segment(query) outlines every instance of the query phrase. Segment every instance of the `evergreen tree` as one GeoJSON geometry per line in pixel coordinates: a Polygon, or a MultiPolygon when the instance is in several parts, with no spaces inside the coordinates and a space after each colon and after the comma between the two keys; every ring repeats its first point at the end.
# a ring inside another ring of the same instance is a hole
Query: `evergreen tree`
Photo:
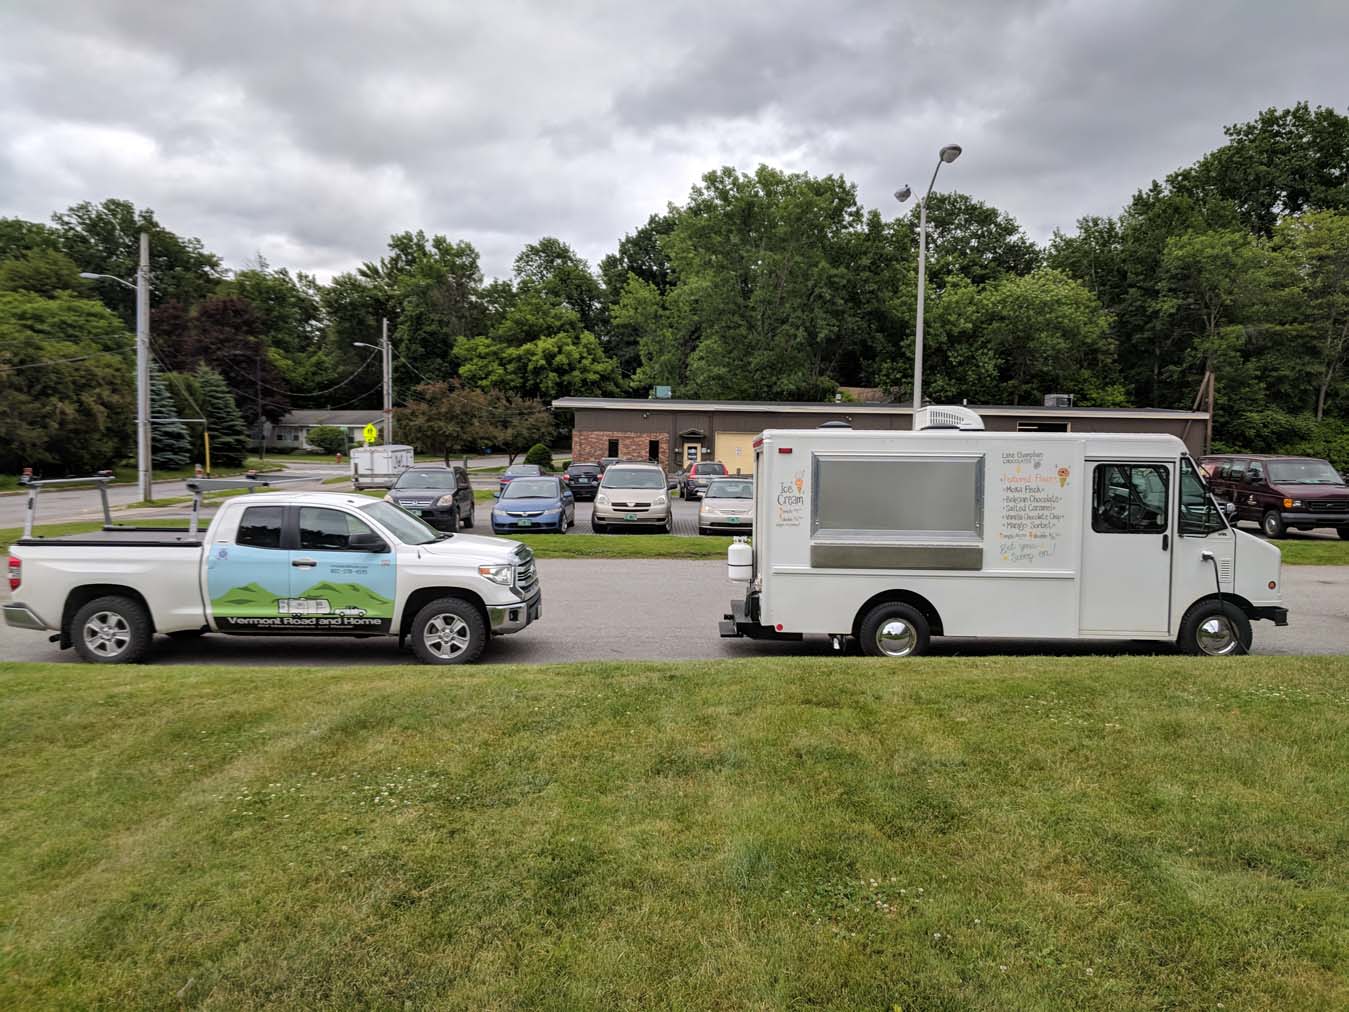
{"type": "Polygon", "coordinates": [[[202,364],[194,374],[201,392],[201,406],[208,421],[211,440],[211,461],[213,466],[236,466],[243,463],[247,454],[248,435],[244,421],[227,384],[218,372],[202,364]]]}
{"type": "Polygon", "coordinates": [[[152,443],[152,466],[157,469],[179,469],[187,466],[192,460],[191,440],[185,425],[178,418],[178,409],[168,385],[158,367],[151,364],[151,388],[150,407],[152,443]]]}

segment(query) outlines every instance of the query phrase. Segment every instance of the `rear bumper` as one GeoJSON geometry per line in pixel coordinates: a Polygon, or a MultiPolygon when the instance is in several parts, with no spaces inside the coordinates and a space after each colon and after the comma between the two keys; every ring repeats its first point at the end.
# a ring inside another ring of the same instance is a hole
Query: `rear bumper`
{"type": "Polygon", "coordinates": [[[541,590],[537,590],[532,596],[514,605],[488,607],[489,624],[493,635],[504,635],[521,631],[542,616],[542,599],[541,590]]]}
{"type": "Polygon", "coordinates": [[[732,600],[731,605],[731,612],[723,616],[719,623],[719,633],[722,638],[733,638],[744,637],[763,640],[798,641],[802,639],[802,634],[782,632],[770,626],[766,626],[759,623],[758,595],[751,591],[745,598],[732,600]]]}
{"type": "Polygon", "coordinates": [[[1257,620],[1266,620],[1273,621],[1276,626],[1288,626],[1288,609],[1283,607],[1253,607],[1249,614],[1250,618],[1257,620]]]}
{"type": "Polygon", "coordinates": [[[48,626],[32,609],[26,605],[19,603],[6,603],[2,609],[6,625],[15,628],[44,631],[55,627],[48,626]]]}

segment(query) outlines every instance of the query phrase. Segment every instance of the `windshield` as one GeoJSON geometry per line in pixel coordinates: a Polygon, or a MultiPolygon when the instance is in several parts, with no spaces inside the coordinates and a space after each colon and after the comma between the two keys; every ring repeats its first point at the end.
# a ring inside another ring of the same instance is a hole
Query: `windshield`
{"type": "Polygon", "coordinates": [[[650,468],[633,468],[611,467],[605,472],[601,487],[610,488],[639,489],[666,489],[667,485],[664,475],[658,470],[650,468]]]}
{"type": "Polygon", "coordinates": [[[453,474],[447,471],[435,472],[424,471],[418,472],[409,471],[400,476],[393,487],[397,489],[428,489],[451,488],[455,487],[455,480],[453,474]]]}
{"type": "Polygon", "coordinates": [[[753,484],[751,480],[731,479],[716,479],[710,482],[705,496],[710,499],[751,499],[753,495],[753,484]]]}
{"type": "Polygon", "coordinates": [[[539,476],[541,473],[539,466],[535,465],[515,465],[507,468],[508,469],[503,473],[507,476],[539,476]]]}
{"type": "Polygon", "coordinates": [[[1227,523],[1211,496],[1210,491],[1200,474],[1188,457],[1182,457],[1180,463],[1180,533],[1184,536],[1204,537],[1227,529],[1227,523]]]}
{"type": "Polygon", "coordinates": [[[1345,484],[1329,463],[1319,460],[1296,460],[1294,461],[1271,461],[1268,465],[1269,480],[1275,483],[1288,484],[1333,485],[1341,486],[1345,484]]]}
{"type": "Polygon", "coordinates": [[[375,501],[359,509],[380,524],[402,543],[412,545],[421,545],[442,540],[450,536],[438,532],[422,521],[399,508],[383,501],[375,501]]]}
{"type": "Polygon", "coordinates": [[[526,478],[517,479],[508,485],[501,495],[503,499],[545,498],[550,499],[555,499],[559,497],[558,484],[555,478],[526,478]]]}

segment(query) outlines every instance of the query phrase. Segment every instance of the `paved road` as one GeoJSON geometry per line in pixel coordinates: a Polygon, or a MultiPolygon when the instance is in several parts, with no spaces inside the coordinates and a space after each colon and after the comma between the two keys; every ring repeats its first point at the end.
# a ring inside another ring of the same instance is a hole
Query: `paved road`
{"type": "MultiPolygon", "coordinates": [[[[590,660],[689,659],[830,654],[828,642],[822,639],[790,644],[719,639],[716,625],[739,588],[725,579],[724,563],[663,560],[540,560],[544,592],[544,620],[519,634],[499,639],[489,648],[488,661],[535,663],[590,660]]],[[[1264,654],[1349,654],[1349,567],[1288,567],[1284,569],[1284,595],[1291,612],[1289,627],[1256,623],[1254,652],[1264,654]]],[[[399,653],[388,640],[210,637],[186,644],[159,639],[154,660],[161,663],[207,663],[253,665],[376,665],[412,662],[410,653],[399,653]]],[[[1012,653],[1106,654],[1172,652],[1170,645],[1130,643],[1091,644],[1018,641],[936,640],[933,652],[938,655],[1012,653]]],[[[41,634],[0,627],[0,659],[73,661],[73,652],[59,650],[41,634]]]]}

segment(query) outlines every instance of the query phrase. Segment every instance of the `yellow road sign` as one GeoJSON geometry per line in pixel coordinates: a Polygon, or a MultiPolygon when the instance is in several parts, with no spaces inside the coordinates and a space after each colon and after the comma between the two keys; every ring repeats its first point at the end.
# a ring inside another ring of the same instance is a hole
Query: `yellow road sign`
{"type": "Polygon", "coordinates": [[[373,445],[377,439],[378,433],[376,426],[372,423],[367,423],[363,430],[363,437],[366,445],[373,445]]]}

